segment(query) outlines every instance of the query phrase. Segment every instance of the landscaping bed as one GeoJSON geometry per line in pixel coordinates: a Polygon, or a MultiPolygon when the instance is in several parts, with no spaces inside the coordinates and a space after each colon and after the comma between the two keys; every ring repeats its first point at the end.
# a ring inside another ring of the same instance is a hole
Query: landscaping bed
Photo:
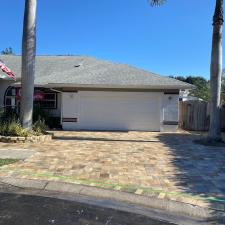
{"type": "Polygon", "coordinates": [[[45,119],[40,116],[40,112],[34,117],[34,121],[33,125],[31,129],[24,129],[21,124],[17,114],[14,111],[10,112],[4,111],[0,116],[0,142],[13,143],[21,143],[30,142],[34,143],[41,142],[49,141],[52,139],[52,135],[46,132],[48,129],[48,127],[45,122],[45,119]]]}

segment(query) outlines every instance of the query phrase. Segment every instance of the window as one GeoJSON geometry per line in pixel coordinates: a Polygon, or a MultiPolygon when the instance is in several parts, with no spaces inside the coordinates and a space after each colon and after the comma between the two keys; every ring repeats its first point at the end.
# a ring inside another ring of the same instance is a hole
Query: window
{"type": "MultiPolygon", "coordinates": [[[[36,105],[40,105],[41,108],[46,109],[56,109],[57,107],[57,93],[52,91],[48,89],[42,88],[35,88],[34,93],[34,104],[36,105]]],[[[18,106],[19,106],[21,99],[21,93],[20,88],[13,87],[9,87],[6,91],[5,96],[5,101],[4,99],[5,105],[5,107],[9,108],[14,108],[18,106]]]]}
{"type": "Polygon", "coordinates": [[[8,108],[15,108],[16,106],[16,92],[15,88],[11,87],[10,87],[6,90],[5,97],[5,102],[4,100],[5,104],[5,107],[8,108]]]}
{"type": "Polygon", "coordinates": [[[33,103],[36,104],[40,105],[41,108],[46,109],[56,109],[57,107],[57,93],[51,92],[44,92],[43,96],[44,94],[44,96],[42,100],[37,100],[33,103]]]}

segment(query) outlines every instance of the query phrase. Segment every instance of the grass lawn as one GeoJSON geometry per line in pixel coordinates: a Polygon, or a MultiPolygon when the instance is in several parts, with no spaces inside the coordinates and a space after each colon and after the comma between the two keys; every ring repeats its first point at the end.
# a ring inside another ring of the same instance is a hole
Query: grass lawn
{"type": "Polygon", "coordinates": [[[16,159],[0,159],[0,167],[6,165],[10,164],[15,163],[20,160],[16,159]]]}

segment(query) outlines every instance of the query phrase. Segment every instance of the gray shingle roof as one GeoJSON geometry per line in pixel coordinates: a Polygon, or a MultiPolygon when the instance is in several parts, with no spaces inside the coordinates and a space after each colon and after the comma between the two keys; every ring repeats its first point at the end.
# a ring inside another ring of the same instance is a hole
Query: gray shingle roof
{"type": "MultiPolygon", "coordinates": [[[[38,85],[45,85],[52,84],[58,87],[63,86],[72,86],[77,87],[81,86],[96,87],[119,87],[124,88],[131,87],[161,89],[189,89],[193,87],[192,85],[170,78],[162,76],[149,72],[124,64],[120,64],[96,59],[91,57],[81,56],[37,56],[36,61],[35,84],[38,85]]],[[[18,79],[21,75],[21,56],[16,56],[0,55],[0,58],[16,75],[18,79]]],[[[1,70],[0,75],[4,75],[1,70]]]]}

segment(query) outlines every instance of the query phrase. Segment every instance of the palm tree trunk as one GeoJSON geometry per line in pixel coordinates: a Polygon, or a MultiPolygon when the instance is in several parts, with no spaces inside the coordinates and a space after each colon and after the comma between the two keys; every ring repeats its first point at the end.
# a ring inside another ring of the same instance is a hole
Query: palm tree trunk
{"type": "Polygon", "coordinates": [[[36,44],[36,0],[25,0],[25,7],[24,20],[23,29],[22,52],[22,76],[21,74],[22,79],[21,83],[22,91],[20,115],[20,120],[23,128],[28,129],[32,129],[32,124],[33,104],[34,82],[35,66],[36,44]]]}
{"type": "Polygon", "coordinates": [[[221,139],[221,129],[220,110],[221,88],[222,65],[222,40],[223,18],[223,0],[216,0],[216,6],[215,13],[213,19],[213,26],[212,49],[211,57],[210,80],[211,92],[210,115],[210,126],[209,133],[208,137],[210,141],[220,141],[221,139]]]}

